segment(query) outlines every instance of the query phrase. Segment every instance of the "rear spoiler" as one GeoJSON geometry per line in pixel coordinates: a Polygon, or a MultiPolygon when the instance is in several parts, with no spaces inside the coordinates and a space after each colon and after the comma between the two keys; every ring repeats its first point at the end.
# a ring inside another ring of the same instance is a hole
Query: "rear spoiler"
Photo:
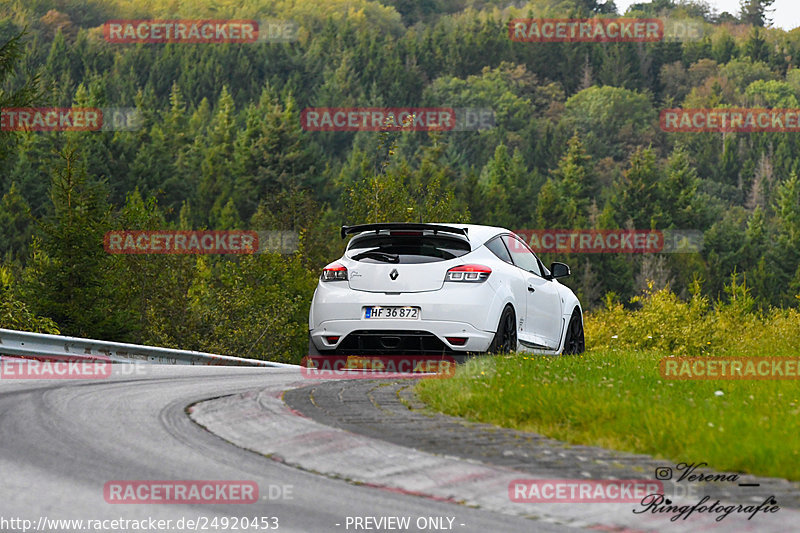
{"type": "Polygon", "coordinates": [[[467,237],[468,229],[442,225],[419,223],[375,223],[341,227],[341,238],[344,239],[347,235],[370,231],[378,232],[382,230],[416,230],[420,231],[424,230],[433,231],[435,235],[437,232],[459,234],[467,237]]]}

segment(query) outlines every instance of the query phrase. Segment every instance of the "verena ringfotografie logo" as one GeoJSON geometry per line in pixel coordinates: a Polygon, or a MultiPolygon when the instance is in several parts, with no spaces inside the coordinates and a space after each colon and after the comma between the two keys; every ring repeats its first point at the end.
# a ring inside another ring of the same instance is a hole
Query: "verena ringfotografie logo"
{"type": "Polygon", "coordinates": [[[255,482],[249,481],[110,481],[104,484],[103,493],[105,501],[110,504],[249,504],[256,503],[259,499],[259,487],[255,482]]]}
{"type": "Polygon", "coordinates": [[[313,356],[309,355],[303,358],[301,365],[301,373],[304,378],[311,379],[375,379],[451,377],[455,374],[456,362],[452,357],[446,356],[402,355],[397,356],[387,355],[364,356],[348,355],[313,356]]]}
{"type": "Polygon", "coordinates": [[[131,131],[140,129],[143,123],[141,115],[137,109],[133,108],[51,107],[41,107],[37,108],[0,108],[0,131],[28,131],[43,132],[66,131],[131,131]]]}
{"type": "Polygon", "coordinates": [[[357,108],[334,108],[306,108],[300,113],[301,127],[307,131],[473,131],[489,129],[495,126],[495,115],[492,109],[436,107],[420,108],[416,107],[398,108],[361,107],[357,108]]]}
{"type": "MultiPolygon", "coordinates": [[[[703,496],[693,505],[685,503],[673,505],[673,500],[662,493],[647,495],[640,503],[640,508],[633,509],[633,514],[659,514],[663,513],[672,514],[670,521],[686,520],[694,513],[701,514],[716,515],[715,521],[720,522],[733,513],[747,515],[747,521],[751,520],[760,513],[769,514],[776,513],[781,509],[774,495],[766,497],[749,497],[751,504],[724,504],[718,499],[709,504],[713,497],[707,494],[703,496]],[[760,500],[760,505],[753,503],[760,500]]],[[[682,462],[675,465],[675,469],[671,467],[656,467],[654,476],[659,480],[673,480],[674,469],[681,473],[674,481],[676,487],[682,484],[689,487],[700,486],[707,489],[717,483],[727,483],[736,484],[740,487],[759,487],[760,483],[737,483],[740,479],[740,475],[733,473],[719,473],[698,471],[699,468],[708,466],[707,462],[695,463],[688,463],[682,462]]]]}
{"type": "Polygon", "coordinates": [[[663,495],[663,484],[656,480],[600,480],[578,479],[515,479],[509,483],[508,490],[509,499],[513,502],[518,503],[639,503],[649,495],[659,494],[663,495]]]}
{"type": "Polygon", "coordinates": [[[0,379],[4,380],[13,379],[101,379],[108,378],[112,371],[112,363],[110,359],[102,356],[83,357],[77,356],[41,356],[14,357],[6,356],[0,357],[0,379]]]}
{"type": "Polygon", "coordinates": [[[251,254],[269,252],[289,254],[297,250],[298,236],[296,232],[290,231],[207,230],[192,231],[188,230],[164,230],[160,231],[130,230],[108,231],[104,237],[104,248],[108,254],[251,254]]]}
{"type": "Polygon", "coordinates": [[[723,504],[718,498],[710,505],[706,503],[712,500],[711,496],[706,495],[699,501],[693,505],[673,505],[673,501],[661,494],[653,494],[646,497],[641,503],[642,508],[634,509],[633,514],[659,514],[663,513],[672,514],[669,521],[674,522],[680,519],[685,521],[694,513],[712,515],[716,515],[715,521],[720,522],[733,513],[747,515],[747,520],[751,520],[760,513],[767,514],[776,513],[781,509],[774,495],[767,496],[758,505],[752,504],[747,505],[737,504],[723,504]]]}
{"type": "Polygon", "coordinates": [[[660,360],[660,373],[665,379],[674,380],[795,380],[800,379],[800,358],[776,357],[665,357],[660,360]]]}
{"type": "Polygon", "coordinates": [[[660,125],[662,130],[666,132],[789,132],[795,133],[800,132],[800,109],[732,108],[685,109],[675,108],[662,110],[660,114],[660,125]]]}
{"type": "MultiPolygon", "coordinates": [[[[632,230],[620,229],[604,230],[582,229],[522,229],[514,231],[537,253],[691,253],[701,251],[703,239],[703,233],[697,230],[632,230]]],[[[508,239],[507,243],[511,253],[524,251],[516,240],[508,239]]]]}
{"type": "Polygon", "coordinates": [[[289,21],[223,20],[203,20],[175,19],[173,20],[110,20],[103,25],[103,32],[105,40],[112,43],[246,43],[266,42],[287,42],[297,40],[299,27],[296,23],[289,21]]]}
{"type": "Polygon", "coordinates": [[[509,38],[513,41],[522,42],[646,42],[700,40],[704,34],[704,26],[702,22],[688,19],[658,18],[598,18],[586,19],[564,18],[529,18],[527,19],[512,19],[508,25],[509,38]]]}

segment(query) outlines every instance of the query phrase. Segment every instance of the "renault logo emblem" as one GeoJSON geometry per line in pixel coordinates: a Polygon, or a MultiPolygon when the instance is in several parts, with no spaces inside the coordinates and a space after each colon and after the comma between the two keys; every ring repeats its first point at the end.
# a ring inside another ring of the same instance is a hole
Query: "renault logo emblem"
{"type": "Polygon", "coordinates": [[[398,276],[399,275],[397,270],[395,269],[393,269],[389,275],[389,276],[391,279],[392,280],[396,280],[398,276]]]}

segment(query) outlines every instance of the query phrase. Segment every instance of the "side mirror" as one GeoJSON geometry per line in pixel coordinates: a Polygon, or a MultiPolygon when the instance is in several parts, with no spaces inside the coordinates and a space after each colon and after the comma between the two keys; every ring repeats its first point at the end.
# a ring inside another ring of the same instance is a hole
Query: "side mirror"
{"type": "Polygon", "coordinates": [[[569,266],[563,263],[557,262],[552,262],[550,268],[551,273],[549,277],[551,279],[555,279],[569,276],[571,273],[569,266]]]}

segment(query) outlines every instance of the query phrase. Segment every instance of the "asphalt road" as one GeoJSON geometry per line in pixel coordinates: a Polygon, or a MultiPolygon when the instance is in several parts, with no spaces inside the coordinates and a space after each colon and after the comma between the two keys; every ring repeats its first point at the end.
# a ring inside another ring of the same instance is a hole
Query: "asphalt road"
{"type": "Polygon", "coordinates": [[[179,520],[196,520],[200,531],[234,531],[233,517],[259,518],[259,528],[250,527],[245,531],[274,531],[277,517],[278,531],[317,532],[366,531],[576,531],[566,527],[358,485],[286,466],[256,453],[238,448],[193,423],[186,413],[187,406],[199,401],[269,386],[290,386],[301,381],[298,369],[201,367],[153,365],[135,375],[114,375],[104,379],[82,380],[0,380],[0,531],[127,531],[183,531],[191,528],[177,526],[179,520]],[[128,480],[232,480],[256,482],[261,501],[249,504],[133,504],[107,503],[103,487],[109,482],[128,480]],[[396,528],[397,523],[371,521],[369,517],[410,517],[410,529],[396,528]],[[154,522],[127,525],[95,522],[115,520],[172,520],[167,529],[154,522]],[[82,529],[64,524],[53,524],[52,520],[83,520],[82,529]]]}

